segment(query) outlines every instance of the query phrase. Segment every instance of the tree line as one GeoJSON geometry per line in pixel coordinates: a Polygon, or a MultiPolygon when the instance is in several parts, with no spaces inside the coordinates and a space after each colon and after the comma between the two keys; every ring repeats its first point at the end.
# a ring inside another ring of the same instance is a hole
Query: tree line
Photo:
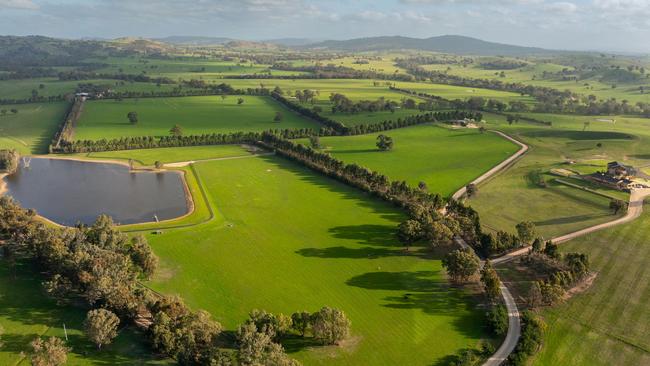
{"type": "MultiPolygon", "coordinates": [[[[2,259],[13,271],[19,261],[31,261],[45,277],[42,284],[47,294],[61,305],[75,305],[90,309],[84,322],[84,330],[89,339],[100,349],[117,335],[117,328],[120,323],[132,323],[144,330],[145,337],[157,352],[175,359],[180,365],[232,365],[233,354],[220,349],[223,345],[219,338],[224,328],[205,311],[191,311],[179,297],[158,295],[140,285],[139,280],[152,277],[158,265],[158,259],[143,236],[130,237],[116,229],[110,217],[102,215],[91,226],[81,225],[71,228],[49,227],[37,219],[35,211],[23,209],[10,197],[0,197],[0,232],[2,259]]],[[[235,344],[238,350],[234,356],[241,365],[300,365],[297,361],[290,359],[278,342],[286,335],[293,333],[304,337],[309,334],[322,345],[337,344],[349,336],[351,323],[343,311],[325,306],[315,313],[297,312],[291,316],[275,315],[260,311],[253,311],[249,320],[240,326],[236,334],[235,344]]],[[[39,336],[32,343],[34,364],[61,365],[65,363],[69,349],[61,339],[52,337],[44,341],[39,336]],[[38,363],[53,359],[55,363],[38,363]]]]}
{"type": "Polygon", "coordinates": [[[355,164],[346,164],[328,154],[316,151],[309,147],[289,141],[271,133],[262,133],[262,139],[257,143],[262,147],[273,150],[279,155],[302,164],[325,175],[367,192],[375,196],[402,207],[415,210],[420,209],[430,211],[438,210],[444,206],[444,199],[438,194],[432,194],[417,188],[410,187],[405,181],[391,181],[384,175],[355,164]]]}
{"type": "MultiPolygon", "coordinates": [[[[252,143],[258,140],[260,136],[260,132],[236,132],[232,133],[218,133],[197,135],[179,136],[160,136],[124,137],[116,139],[84,140],[80,140],[72,141],[62,140],[58,147],[53,145],[50,152],[61,153],[80,153],[110,151],[172,147],[215,145],[231,144],[252,143]]],[[[307,128],[300,130],[281,130],[278,134],[293,138],[297,138],[310,136],[313,132],[307,128]]]]}
{"type": "Polygon", "coordinates": [[[614,98],[600,100],[594,95],[583,96],[567,90],[561,91],[553,88],[531,85],[515,82],[505,82],[494,79],[475,79],[449,74],[445,72],[427,70],[407,58],[397,62],[397,66],[404,68],[418,80],[427,80],[434,83],[497,90],[517,93],[523,95],[529,95],[536,99],[538,103],[534,107],[532,111],[542,113],[564,113],[592,115],[632,114],[650,117],[650,104],[642,102],[631,104],[626,100],[618,101],[614,98]]]}
{"type": "Polygon", "coordinates": [[[552,122],[521,115],[518,113],[530,111],[529,105],[521,101],[509,101],[507,104],[498,100],[492,99],[487,99],[480,97],[472,97],[465,100],[458,99],[450,100],[439,96],[411,90],[400,88],[393,86],[388,87],[392,90],[426,99],[437,103],[437,108],[452,108],[461,109],[478,110],[506,116],[509,123],[518,122],[519,120],[551,127],[552,122]]]}
{"type": "Polygon", "coordinates": [[[66,114],[66,116],[54,136],[49,148],[49,153],[60,151],[66,143],[72,139],[74,133],[74,129],[83,109],[84,100],[80,98],[76,98],[70,105],[66,114]]]}
{"type": "Polygon", "coordinates": [[[419,124],[456,119],[468,118],[482,120],[482,114],[477,112],[460,110],[431,112],[380,122],[359,124],[349,127],[340,122],[321,115],[319,112],[301,105],[293,102],[283,96],[280,91],[274,90],[270,95],[276,100],[290,109],[306,117],[316,121],[323,125],[320,136],[339,135],[356,135],[383,131],[411,126],[419,124]]]}

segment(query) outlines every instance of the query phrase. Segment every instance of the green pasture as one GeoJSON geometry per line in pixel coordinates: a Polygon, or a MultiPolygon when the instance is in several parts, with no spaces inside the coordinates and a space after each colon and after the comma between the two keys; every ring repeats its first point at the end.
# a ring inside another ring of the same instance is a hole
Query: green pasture
{"type": "Polygon", "coordinates": [[[342,365],[385,364],[431,365],[462,348],[473,347],[486,336],[482,311],[476,308],[475,298],[464,290],[448,285],[438,257],[417,249],[406,252],[394,237],[395,227],[405,217],[399,211],[356,190],[281,159],[269,156],[248,159],[205,162],[196,164],[211,203],[225,220],[149,236],[154,251],[161,257],[161,268],[150,285],[159,292],[181,295],[192,307],[206,309],[230,331],[245,319],[251,309],[258,308],[287,314],[299,310],[313,311],[325,305],[341,308],[352,320],[352,337],[342,347],[310,347],[309,342],[293,339],[285,343],[286,351],[307,365],[330,364],[342,365]]]}
{"type": "MultiPolygon", "coordinates": [[[[593,121],[593,117],[580,117],[530,114],[535,118],[552,121],[551,127],[521,121],[510,126],[501,116],[487,115],[488,126],[508,133],[531,146],[530,152],[508,170],[480,186],[478,195],[468,202],[480,213],[483,225],[488,229],[514,231],[514,227],[519,221],[530,220],[537,224],[540,233],[548,238],[614,219],[609,207],[609,199],[578,189],[555,183],[545,173],[554,168],[574,169],[586,173],[602,170],[608,161],[617,160],[636,166],[647,164],[650,157],[650,129],[650,121],[636,118],[614,117],[616,123],[590,123],[585,130],[584,121],[593,121]],[[541,172],[547,183],[547,187],[543,188],[534,183],[535,172],[541,172]]],[[[603,189],[610,194],[620,196],[619,192],[603,189]]]]}
{"type": "Polygon", "coordinates": [[[75,92],[79,84],[91,84],[107,86],[114,91],[121,92],[131,91],[136,92],[148,92],[171,91],[179,85],[175,84],[162,84],[159,86],[154,83],[138,82],[129,82],[107,79],[79,80],[60,81],[58,78],[33,78],[31,79],[9,80],[0,80],[0,99],[26,99],[32,97],[32,90],[36,90],[39,96],[49,97],[52,96],[64,96],[75,92]]]}
{"type": "Polygon", "coordinates": [[[453,100],[458,99],[465,100],[474,97],[481,97],[485,99],[493,99],[503,101],[501,102],[519,101],[530,104],[535,104],[534,98],[526,96],[522,96],[516,93],[486,89],[448,85],[444,84],[421,83],[409,82],[395,82],[395,86],[399,88],[439,96],[446,99],[453,100]]]}
{"type": "MultiPolygon", "coordinates": [[[[650,324],[650,309],[647,305],[650,300],[650,288],[646,285],[650,279],[647,262],[650,257],[650,248],[647,244],[647,239],[650,234],[650,216],[646,213],[639,220],[618,227],[594,233],[571,241],[560,246],[562,252],[579,252],[588,254],[592,270],[598,274],[591,286],[584,292],[576,295],[562,304],[543,309],[541,313],[548,325],[543,348],[530,364],[535,365],[650,365],[650,340],[648,336],[648,324],[650,324]]],[[[504,281],[520,281],[511,271],[504,272],[500,271],[504,281]]]]}
{"type": "Polygon", "coordinates": [[[248,151],[240,145],[216,145],[212,146],[201,146],[147,149],[115,151],[86,153],[82,154],[66,155],[69,156],[75,156],[92,159],[123,160],[134,159],[139,165],[148,166],[153,166],[156,161],[167,163],[212,159],[227,158],[249,155],[248,151]]]}
{"type": "Polygon", "coordinates": [[[382,132],[394,139],[394,150],[383,152],[376,147],[376,140],[379,133],[347,137],[334,137],[320,138],[325,150],[346,163],[355,163],[386,175],[392,180],[406,180],[411,186],[417,186],[420,181],[426,182],[430,192],[449,196],[463,186],[510,156],[519,149],[516,145],[492,133],[481,133],[476,129],[454,129],[428,124],[382,132]]]}
{"type": "Polygon", "coordinates": [[[260,131],[272,129],[319,128],[317,123],[303,118],[282,106],[269,97],[243,96],[244,104],[237,105],[239,96],[229,96],[225,99],[215,96],[202,96],[200,97],[150,98],[90,101],[85,104],[83,112],[76,129],[75,138],[92,140],[118,138],[126,136],[167,136],[171,128],[177,124],[181,126],[185,135],[213,133],[224,133],[244,131],[260,131]],[[139,122],[134,126],[128,121],[127,114],[132,111],[137,112],[139,122]],[[274,122],[275,112],[281,112],[284,118],[281,122],[274,122]]]}
{"type": "Polygon", "coordinates": [[[253,75],[257,74],[283,76],[305,74],[301,72],[289,72],[271,69],[271,65],[258,64],[249,62],[213,60],[190,57],[178,57],[171,59],[161,59],[141,57],[110,57],[103,59],[91,60],[108,65],[98,70],[99,73],[123,74],[144,74],[153,77],[167,77],[177,81],[178,79],[189,80],[193,79],[212,80],[220,79],[225,76],[240,75],[253,75]]]}
{"type": "Polygon", "coordinates": [[[42,289],[36,268],[31,268],[26,264],[20,264],[15,268],[9,268],[6,262],[0,262],[0,296],[0,325],[4,330],[1,339],[3,345],[0,349],[0,365],[29,365],[30,342],[38,336],[46,337],[55,336],[65,339],[64,323],[67,330],[68,339],[67,346],[73,349],[68,355],[67,365],[73,366],[108,365],[172,365],[169,361],[156,359],[140,333],[131,327],[121,329],[118,336],[113,343],[104,347],[99,351],[85,336],[82,330],[85,317],[85,309],[68,306],[59,306],[52,300],[47,297],[42,289]]]}
{"type": "Polygon", "coordinates": [[[466,67],[453,64],[431,65],[423,65],[423,67],[430,70],[445,71],[451,74],[465,77],[485,79],[494,79],[506,82],[518,82],[529,85],[548,87],[560,90],[567,90],[584,95],[594,95],[599,99],[606,100],[612,98],[619,100],[627,100],[633,103],[640,102],[650,103],[650,94],[641,92],[639,87],[643,86],[647,91],[650,87],[650,79],[641,77],[638,81],[626,83],[606,82],[602,81],[600,77],[596,77],[582,80],[564,80],[560,77],[543,77],[543,72],[557,72],[565,68],[572,69],[571,67],[550,63],[537,63],[521,68],[510,70],[487,70],[478,65],[466,67]],[[499,75],[502,71],[506,74],[504,78],[499,75]]]}
{"type": "Polygon", "coordinates": [[[12,105],[0,105],[0,109],[6,109],[7,111],[5,115],[0,114],[0,149],[16,149],[22,154],[42,154],[48,152],[48,146],[51,142],[59,125],[63,121],[69,104],[65,102],[57,102],[55,103],[44,103],[12,105]],[[15,114],[9,111],[14,108],[19,111],[15,114]]]}

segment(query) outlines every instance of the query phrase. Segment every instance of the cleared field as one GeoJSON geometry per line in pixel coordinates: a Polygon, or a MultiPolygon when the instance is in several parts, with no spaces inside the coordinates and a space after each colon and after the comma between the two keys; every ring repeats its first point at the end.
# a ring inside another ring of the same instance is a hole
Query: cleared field
{"type": "Polygon", "coordinates": [[[224,100],[214,95],[204,97],[156,98],[126,99],[121,101],[111,100],[91,101],[86,103],[75,133],[75,139],[108,139],[129,136],[168,136],[170,128],[177,124],[181,126],[185,135],[212,133],[223,133],[243,131],[260,131],[272,129],[305,128],[319,129],[319,125],[315,122],[307,120],[281,106],[269,97],[243,96],[244,104],[238,105],[238,96],[229,96],[224,100]],[[138,112],[138,125],[131,125],[126,115],[132,111],[138,112]],[[280,122],[274,122],[275,112],[281,112],[285,118],[280,122]]]}
{"type": "Polygon", "coordinates": [[[650,329],[650,287],[646,286],[650,278],[650,271],[647,264],[650,257],[650,247],[646,239],[650,236],[650,215],[645,213],[639,220],[623,226],[600,232],[574,240],[559,247],[564,252],[581,252],[588,253],[592,268],[598,275],[592,286],[585,292],[575,296],[565,303],[545,310],[541,312],[549,326],[542,351],[534,358],[533,365],[650,365],[650,340],[648,336],[650,329]]]}
{"type": "Polygon", "coordinates": [[[428,124],[383,132],[394,139],[394,149],[388,152],[379,151],[376,146],[376,139],[379,133],[348,137],[335,137],[321,138],[321,142],[332,155],[348,163],[355,163],[383,173],[393,180],[405,180],[414,187],[421,181],[426,182],[430,191],[448,196],[483,173],[507,158],[519,149],[516,145],[492,133],[482,134],[476,129],[452,129],[428,124]]]}
{"type": "Polygon", "coordinates": [[[429,365],[462,348],[474,346],[486,336],[482,312],[475,308],[474,298],[463,290],[448,285],[439,260],[417,250],[405,252],[394,237],[395,227],[404,216],[386,203],[369,199],[360,192],[275,157],[260,157],[250,159],[217,161],[196,164],[210,198],[226,221],[221,224],[206,224],[150,237],[150,242],[162,261],[159,274],[150,285],[160,292],[181,294],[194,308],[207,309],[230,330],[245,319],[252,308],[261,308],[274,312],[290,313],[297,310],[314,310],[326,305],[343,309],[352,320],[352,339],[342,347],[312,349],[298,339],[284,343],[289,353],[307,365],[328,364],[344,365],[385,364],[429,365]]]}
{"type": "Polygon", "coordinates": [[[50,336],[65,337],[63,326],[65,323],[69,340],[66,344],[73,349],[68,356],[68,366],[102,365],[172,365],[171,361],[157,360],[151,356],[151,350],[142,341],[142,336],[130,328],[122,329],[113,343],[102,348],[100,353],[82,332],[85,313],[82,309],[58,306],[44,295],[39,278],[33,274],[38,269],[24,268],[28,265],[19,265],[15,271],[8,269],[4,261],[0,267],[0,291],[3,295],[0,299],[0,324],[4,330],[2,337],[3,347],[0,348],[0,365],[25,365],[29,363],[28,356],[31,351],[30,342],[38,336],[50,336]],[[27,357],[20,353],[24,351],[27,357]]]}
{"type": "Polygon", "coordinates": [[[65,101],[55,103],[32,104],[12,105],[0,105],[0,109],[6,109],[6,115],[0,115],[0,149],[16,149],[22,154],[38,154],[47,153],[49,145],[54,135],[59,124],[64,120],[68,105],[65,101]],[[19,112],[16,114],[9,112],[14,108],[19,112]]]}

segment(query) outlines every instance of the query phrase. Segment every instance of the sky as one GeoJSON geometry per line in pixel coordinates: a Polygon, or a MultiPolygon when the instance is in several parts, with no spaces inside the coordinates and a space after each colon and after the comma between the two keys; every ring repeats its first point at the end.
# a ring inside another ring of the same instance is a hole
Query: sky
{"type": "Polygon", "coordinates": [[[152,38],[178,35],[210,36],[254,40],[286,38],[337,39],[392,35],[399,35],[423,38],[448,34],[464,35],[498,42],[555,49],[589,50],[650,53],[650,0],[340,0],[317,1],[309,0],[0,0],[0,35],[42,35],[65,38],[85,38],[90,37],[113,38],[128,36],[152,38]]]}

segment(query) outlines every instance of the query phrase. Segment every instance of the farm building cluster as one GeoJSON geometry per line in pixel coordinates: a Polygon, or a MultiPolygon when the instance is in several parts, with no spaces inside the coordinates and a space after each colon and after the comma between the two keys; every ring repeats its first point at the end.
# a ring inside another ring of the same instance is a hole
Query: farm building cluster
{"type": "Polygon", "coordinates": [[[597,172],[583,177],[586,179],[602,185],[619,190],[626,191],[630,191],[631,189],[642,188],[647,188],[649,187],[645,184],[634,179],[638,173],[636,169],[630,166],[614,161],[607,164],[607,170],[604,172],[597,172]]]}

